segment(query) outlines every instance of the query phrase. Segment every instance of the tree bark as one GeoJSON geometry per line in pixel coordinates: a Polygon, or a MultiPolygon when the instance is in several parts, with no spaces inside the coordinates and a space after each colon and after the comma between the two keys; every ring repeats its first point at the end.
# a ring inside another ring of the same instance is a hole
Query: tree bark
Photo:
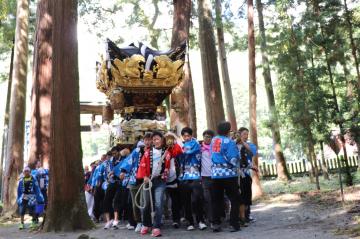
{"type": "MultiPolygon", "coordinates": [[[[188,52],[187,54],[184,66],[184,76],[182,81],[179,86],[175,88],[170,98],[171,99],[170,122],[170,128],[178,135],[180,135],[182,128],[188,126],[192,128],[196,138],[196,133],[197,129],[196,124],[196,113],[195,109],[194,94],[188,52]]],[[[174,0],[173,30],[172,34],[171,47],[177,47],[182,43],[186,41],[188,42],[190,23],[192,4],[191,0],[174,0]]]]}
{"type": "Polygon", "coordinates": [[[9,115],[10,101],[12,80],[14,53],[14,42],[13,40],[13,45],[12,47],[10,64],[9,69],[9,74],[7,92],[6,105],[5,109],[4,122],[2,144],[1,156],[0,165],[0,194],[2,200],[3,179],[4,159],[6,155],[6,149],[8,136],[9,122],[9,115]]]}
{"type": "Polygon", "coordinates": [[[79,91],[78,60],[77,25],[77,0],[69,0],[67,1],[51,1],[51,12],[53,21],[52,42],[53,49],[52,80],[51,111],[50,144],[50,173],[51,177],[49,187],[48,208],[44,228],[45,231],[73,231],[79,229],[90,229],[93,225],[87,213],[83,187],[83,180],[82,157],[80,133],[80,114],[79,91]]]}
{"type": "MultiPolygon", "coordinates": [[[[253,0],[247,0],[248,8],[248,54],[249,68],[249,108],[250,130],[250,138],[253,143],[258,146],[257,133],[256,116],[257,118],[256,111],[256,102],[257,98],[256,91],[256,76],[255,53],[255,46],[254,23],[254,15],[253,0]]],[[[253,198],[256,198],[262,195],[263,193],[260,182],[259,174],[255,172],[252,176],[253,182],[252,186],[253,192],[253,198]]],[[[258,168],[258,154],[253,159],[253,165],[258,168]]]]}
{"type": "MultiPolygon", "coordinates": [[[[317,166],[316,162],[316,158],[314,150],[314,140],[312,131],[311,126],[311,122],[309,118],[305,118],[300,121],[301,126],[305,131],[305,136],[308,158],[310,161],[311,166],[310,175],[310,180],[312,183],[315,175],[317,189],[320,189],[317,166]]],[[[290,16],[288,16],[288,22],[290,31],[290,35],[289,44],[293,49],[293,54],[295,54],[296,62],[296,74],[300,89],[306,89],[303,91],[301,91],[303,94],[301,98],[305,100],[307,92],[306,90],[307,88],[305,84],[304,77],[304,66],[303,68],[304,61],[301,57],[299,52],[298,45],[295,32],[292,24],[293,24],[290,16]]],[[[303,113],[306,115],[309,115],[309,111],[308,106],[306,101],[302,101],[304,109],[303,113]]]]}
{"type": "MultiPolygon", "coordinates": [[[[334,123],[338,125],[340,130],[341,138],[343,144],[343,148],[345,160],[345,166],[346,178],[345,176],[346,184],[349,186],[353,184],[349,166],[347,161],[347,157],[346,144],[344,137],[345,131],[343,124],[343,119],[339,119],[337,118],[341,116],[339,115],[341,114],[339,105],[337,99],[336,89],[334,84],[333,73],[331,67],[331,62],[330,62],[328,49],[325,45],[325,44],[321,46],[324,50],[325,59],[328,73],[329,75],[330,85],[332,92],[332,96],[334,104],[334,109],[336,113],[336,117],[334,121],[334,123]]],[[[319,18],[320,15],[320,11],[319,6],[317,1],[314,1],[314,10],[319,18]]],[[[324,32],[323,27],[320,23],[320,32],[323,39],[325,39],[325,35],[324,32]]]]}
{"type": "Polygon", "coordinates": [[[353,28],[352,23],[350,18],[350,14],[347,6],[347,2],[348,1],[344,0],[345,18],[348,25],[348,28],[352,53],[354,59],[356,71],[357,72],[358,84],[358,88],[360,88],[360,77],[359,62],[357,56],[357,49],[356,44],[353,37],[353,28]]]}
{"type": "Polygon", "coordinates": [[[15,34],[14,65],[11,86],[10,109],[6,160],[5,164],[3,196],[4,210],[6,212],[11,212],[16,209],[17,184],[18,178],[23,168],[24,161],[23,157],[24,141],[25,116],[26,102],[26,87],[28,48],[28,33],[29,11],[29,0],[18,0],[17,5],[17,14],[15,34]]]}
{"type": "Polygon", "coordinates": [[[310,154],[310,158],[312,163],[312,166],[315,177],[316,186],[317,190],[320,190],[319,175],[318,169],[316,156],[314,148],[314,144],[313,137],[311,133],[312,132],[308,130],[308,137],[309,135],[308,142],[310,154]]]}
{"type": "Polygon", "coordinates": [[[51,91],[52,47],[51,41],[52,33],[52,20],[50,17],[50,12],[48,0],[42,0],[38,2],[37,12],[36,29],[34,53],[33,68],[32,102],[31,116],[30,147],[29,163],[28,163],[31,168],[35,168],[37,160],[41,160],[42,165],[47,169],[49,165],[50,149],[49,143],[50,137],[50,120],[51,98],[51,91]]]}
{"type": "Polygon", "coordinates": [[[209,0],[198,0],[199,30],[199,43],[201,55],[202,70],[204,86],[205,106],[206,108],[207,124],[208,129],[216,130],[217,124],[225,119],[223,105],[220,81],[217,63],[217,55],[215,43],[215,39],[212,21],[211,5],[209,0]]]}
{"type": "Polygon", "coordinates": [[[263,5],[261,0],[256,0],[258,12],[259,25],[260,35],[262,62],[263,74],[267,96],[268,102],[268,106],[270,114],[270,122],[272,134],[274,145],[275,156],[277,164],[277,171],[278,179],[283,181],[287,181],[291,178],[286,165],[286,161],[282,149],[281,142],[281,138],[278,120],[278,116],[276,106],[274,94],[272,83],[270,67],[266,49],[267,49],[267,45],[264,22],[263,15],[263,5]]]}
{"type": "Polygon", "coordinates": [[[233,97],[231,87],[230,77],[229,76],[227,60],[225,47],[224,34],[222,19],[222,11],[221,0],[216,0],[216,17],[217,39],[219,52],[219,56],[221,65],[222,79],[224,90],[226,105],[227,120],[231,123],[231,127],[232,131],[237,132],[237,125],[234,107],[233,101],[233,97]]]}
{"type": "Polygon", "coordinates": [[[325,180],[329,180],[329,178],[328,167],[325,159],[324,150],[324,145],[323,141],[320,141],[321,154],[322,164],[322,172],[325,180]]]}

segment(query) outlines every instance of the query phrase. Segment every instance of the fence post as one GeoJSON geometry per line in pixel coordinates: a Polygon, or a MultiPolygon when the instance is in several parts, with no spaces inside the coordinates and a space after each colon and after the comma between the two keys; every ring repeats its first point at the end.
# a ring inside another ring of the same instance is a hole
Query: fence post
{"type": "Polygon", "coordinates": [[[264,161],[262,164],[263,170],[263,174],[261,175],[266,176],[267,176],[266,164],[264,161]]]}
{"type": "Polygon", "coordinates": [[[307,172],[307,168],[305,159],[303,159],[304,172],[307,172]]]}
{"type": "Polygon", "coordinates": [[[342,202],[344,202],[343,186],[342,183],[342,175],[339,156],[338,157],[338,154],[336,158],[339,166],[338,170],[339,176],[339,180],[341,192],[342,202]]]}

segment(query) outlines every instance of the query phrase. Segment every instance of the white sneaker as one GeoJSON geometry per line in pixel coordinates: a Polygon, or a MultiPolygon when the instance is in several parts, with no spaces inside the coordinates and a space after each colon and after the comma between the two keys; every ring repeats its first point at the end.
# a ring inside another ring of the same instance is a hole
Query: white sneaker
{"type": "Polygon", "coordinates": [[[112,224],[112,221],[110,221],[106,223],[104,227],[105,230],[111,228],[112,224]]]}
{"type": "Polygon", "coordinates": [[[127,229],[130,230],[134,230],[135,228],[135,227],[128,223],[126,226],[127,229]]]}
{"type": "Polygon", "coordinates": [[[136,233],[139,233],[141,230],[142,224],[141,223],[137,223],[135,230],[136,233]]]}
{"type": "Polygon", "coordinates": [[[201,222],[199,224],[199,229],[202,230],[206,229],[207,227],[207,225],[205,223],[201,222]]]}
{"type": "Polygon", "coordinates": [[[188,229],[186,230],[191,231],[195,230],[195,227],[192,225],[191,225],[186,228],[188,229]]]}
{"type": "Polygon", "coordinates": [[[118,229],[119,221],[115,220],[112,222],[112,225],[113,229],[118,229]]]}

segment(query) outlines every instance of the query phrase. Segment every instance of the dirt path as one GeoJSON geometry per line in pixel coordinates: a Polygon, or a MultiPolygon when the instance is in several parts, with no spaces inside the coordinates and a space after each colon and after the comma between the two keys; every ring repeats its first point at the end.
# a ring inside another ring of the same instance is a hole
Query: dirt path
{"type": "MultiPolygon", "coordinates": [[[[360,204],[360,186],[347,196],[350,200],[344,206],[339,202],[337,197],[337,193],[322,195],[324,194],[285,194],[276,196],[272,196],[257,203],[252,208],[252,214],[257,220],[256,222],[236,233],[230,233],[225,228],[223,232],[215,234],[209,230],[188,232],[183,228],[177,229],[173,229],[166,225],[163,231],[163,238],[189,239],[198,238],[245,239],[333,239],[360,238],[359,234],[351,236],[347,235],[334,235],[339,228],[344,229],[354,227],[354,217],[360,214],[360,208],[356,207],[360,204]]],[[[19,231],[16,225],[0,226],[0,239],[7,238],[39,238],[43,239],[78,238],[80,234],[85,234],[92,238],[104,238],[109,239],[120,238],[124,239],[131,238],[141,238],[141,236],[125,229],[113,230],[106,231],[102,229],[103,224],[99,224],[96,229],[87,232],[71,233],[33,233],[26,231],[19,231]]],[[[150,236],[146,236],[142,238],[150,238],[150,236]]]]}

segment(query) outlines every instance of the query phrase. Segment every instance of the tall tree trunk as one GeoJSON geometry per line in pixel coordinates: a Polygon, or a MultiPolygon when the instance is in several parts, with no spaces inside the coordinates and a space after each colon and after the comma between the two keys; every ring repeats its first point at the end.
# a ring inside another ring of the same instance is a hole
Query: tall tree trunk
{"type": "MultiPolygon", "coordinates": [[[[188,126],[192,128],[195,134],[197,130],[196,123],[196,114],[195,107],[193,86],[191,74],[191,70],[189,61],[188,52],[187,54],[184,67],[184,76],[183,80],[178,87],[175,88],[173,93],[170,98],[171,98],[170,123],[170,128],[178,135],[180,135],[182,128],[188,126]]],[[[173,3],[174,7],[173,24],[173,30],[172,34],[171,47],[176,47],[187,40],[188,43],[192,4],[191,0],[174,0],[173,3]]]]}
{"type": "Polygon", "coordinates": [[[263,75],[264,79],[268,102],[268,106],[270,114],[270,118],[272,135],[274,144],[274,148],[277,165],[277,171],[278,179],[285,181],[287,181],[290,179],[290,175],[286,166],[286,161],[282,150],[281,143],[281,139],[276,106],[274,94],[272,83],[271,74],[267,52],[267,46],[264,22],[263,17],[263,5],[261,0],[256,0],[258,13],[260,36],[262,60],[263,75]]]}
{"type": "MultiPolygon", "coordinates": [[[[257,117],[256,112],[256,103],[257,99],[256,90],[256,76],[255,53],[255,46],[254,23],[254,15],[253,0],[248,0],[248,49],[249,53],[248,57],[249,65],[249,108],[250,130],[250,138],[253,143],[258,147],[256,118],[257,117]]],[[[260,182],[259,174],[255,172],[252,176],[253,182],[252,186],[253,192],[253,198],[256,198],[262,195],[263,193],[260,182]]],[[[253,159],[253,165],[258,168],[258,154],[253,159]]]]}
{"type": "Polygon", "coordinates": [[[49,10],[48,0],[42,0],[38,2],[37,12],[36,31],[34,52],[33,69],[32,101],[32,108],[31,113],[32,117],[31,121],[30,142],[30,147],[29,166],[34,169],[37,160],[41,160],[43,166],[48,168],[50,153],[50,147],[49,143],[50,137],[50,120],[51,98],[51,88],[52,46],[51,42],[52,32],[52,20],[49,16],[49,10]]]}
{"type": "Polygon", "coordinates": [[[312,157],[310,153],[309,147],[307,144],[307,156],[308,160],[310,163],[309,175],[310,183],[315,183],[315,173],[314,166],[312,161],[312,157]]]}
{"type": "MultiPolygon", "coordinates": [[[[290,32],[290,37],[289,41],[290,45],[293,49],[293,53],[296,59],[296,71],[297,79],[299,83],[299,89],[305,89],[305,91],[301,91],[303,94],[301,99],[306,99],[306,94],[308,93],[306,90],[307,88],[305,84],[304,77],[304,66],[303,68],[304,61],[301,57],[298,46],[296,35],[294,31],[292,20],[290,16],[288,16],[288,21],[290,32]]],[[[300,123],[306,134],[306,143],[308,158],[310,160],[311,168],[310,176],[310,180],[312,183],[315,175],[317,189],[320,189],[317,166],[316,162],[316,158],[314,150],[314,141],[313,134],[311,129],[311,125],[308,119],[303,118],[300,123]]],[[[305,100],[302,102],[304,109],[304,114],[309,115],[309,111],[308,106],[305,100]]]]}
{"type": "Polygon", "coordinates": [[[83,187],[83,180],[82,157],[80,133],[80,114],[79,91],[78,60],[77,25],[77,0],[70,0],[66,1],[49,1],[53,22],[52,41],[53,53],[52,76],[51,115],[50,140],[50,172],[51,178],[49,186],[48,209],[44,227],[45,231],[73,231],[79,229],[90,229],[93,225],[87,213],[83,187]]]}
{"type": "Polygon", "coordinates": [[[18,0],[17,5],[17,14],[15,35],[14,66],[12,80],[10,104],[9,127],[7,145],[7,152],[5,165],[3,194],[4,212],[12,212],[16,207],[17,186],[18,178],[23,168],[24,161],[23,157],[24,143],[25,111],[26,107],[26,84],[27,70],[28,48],[28,33],[29,11],[29,0],[18,0]]]}
{"type": "MultiPolygon", "coordinates": [[[[314,141],[311,139],[309,139],[309,147],[311,159],[314,173],[316,182],[316,186],[317,190],[320,190],[319,178],[319,174],[318,169],[316,156],[314,146],[314,141]]],[[[312,135],[309,136],[312,138],[312,135]]]]}
{"type": "MultiPolygon", "coordinates": [[[[352,120],[351,123],[349,131],[351,134],[357,146],[358,152],[358,157],[360,161],[360,127],[358,124],[358,120],[359,115],[360,93],[360,88],[356,86],[356,84],[352,81],[350,72],[349,71],[347,67],[345,56],[344,55],[344,60],[340,62],[343,67],[344,75],[346,82],[346,96],[350,109],[351,118],[356,120],[352,120]],[[350,80],[349,78],[350,75],[350,80]]],[[[358,165],[358,169],[360,170],[360,162],[358,165]]]]}
{"type": "Polygon", "coordinates": [[[215,39],[213,27],[212,18],[211,5],[209,0],[198,0],[199,29],[199,43],[201,55],[202,68],[204,87],[205,103],[207,119],[207,123],[208,129],[216,130],[217,124],[225,119],[223,105],[220,81],[217,63],[217,55],[215,43],[215,39]]]}
{"type": "Polygon", "coordinates": [[[346,21],[348,25],[348,28],[352,53],[354,59],[356,71],[357,72],[358,84],[358,88],[360,88],[360,76],[359,65],[359,61],[357,57],[357,49],[356,44],[353,37],[353,28],[352,23],[350,18],[350,14],[347,6],[347,2],[348,1],[344,0],[345,16],[346,21]]]}
{"type": "MultiPolygon", "coordinates": [[[[339,106],[337,99],[336,90],[334,83],[333,74],[331,67],[331,63],[330,62],[328,49],[325,45],[325,44],[321,46],[324,50],[325,58],[327,69],[329,75],[330,85],[332,92],[332,96],[334,104],[334,108],[337,115],[338,116],[341,114],[339,106]]],[[[341,138],[343,145],[344,157],[347,159],[346,143],[344,137],[345,132],[342,120],[334,120],[334,122],[338,125],[340,130],[341,138]]],[[[345,179],[347,185],[352,185],[352,178],[347,160],[346,159],[345,162],[345,169],[346,175],[345,179]]],[[[320,14],[320,9],[317,1],[314,1],[314,11],[319,18],[320,14]]],[[[325,36],[323,27],[320,22],[320,32],[323,39],[325,39],[325,36]]]]}
{"type": "Polygon", "coordinates": [[[322,162],[322,171],[324,178],[324,179],[329,180],[329,178],[328,167],[325,159],[324,150],[324,145],[323,141],[320,141],[321,156],[322,162]]]}
{"type": "MultiPolygon", "coordinates": [[[[341,136],[343,152],[344,153],[345,165],[345,181],[348,186],[352,185],[353,183],[349,165],[347,159],[347,154],[345,138],[344,139],[345,130],[342,122],[340,121],[335,120],[335,122],[339,127],[341,136]]],[[[337,99],[336,90],[333,78],[331,67],[326,47],[325,50],[325,56],[327,67],[328,72],[329,74],[330,84],[332,91],[332,96],[334,103],[334,107],[337,115],[340,115],[340,110],[337,99]]]]}
{"type": "Polygon", "coordinates": [[[2,200],[3,180],[4,160],[7,151],[6,150],[7,141],[8,137],[9,121],[9,115],[10,101],[12,77],[13,70],[14,50],[14,39],[12,48],[11,55],[9,70],[9,74],[7,92],[6,105],[5,109],[4,122],[3,132],[2,139],[2,148],[1,152],[0,169],[0,197],[2,200]]]}
{"type": "Polygon", "coordinates": [[[237,126],[235,113],[232,94],[230,78],[229,76],[227,60],[225,46],[223,26],[222,19],[222,11],[221,0],[216,0],[216,17],[217,39],[219,52],[219,56],[221,65],[222,77],[222,82],[223,82],[226,105],[226,112],[228,121],[231,123],[231,127],[234,132],[237,130],[237,126]]]}

